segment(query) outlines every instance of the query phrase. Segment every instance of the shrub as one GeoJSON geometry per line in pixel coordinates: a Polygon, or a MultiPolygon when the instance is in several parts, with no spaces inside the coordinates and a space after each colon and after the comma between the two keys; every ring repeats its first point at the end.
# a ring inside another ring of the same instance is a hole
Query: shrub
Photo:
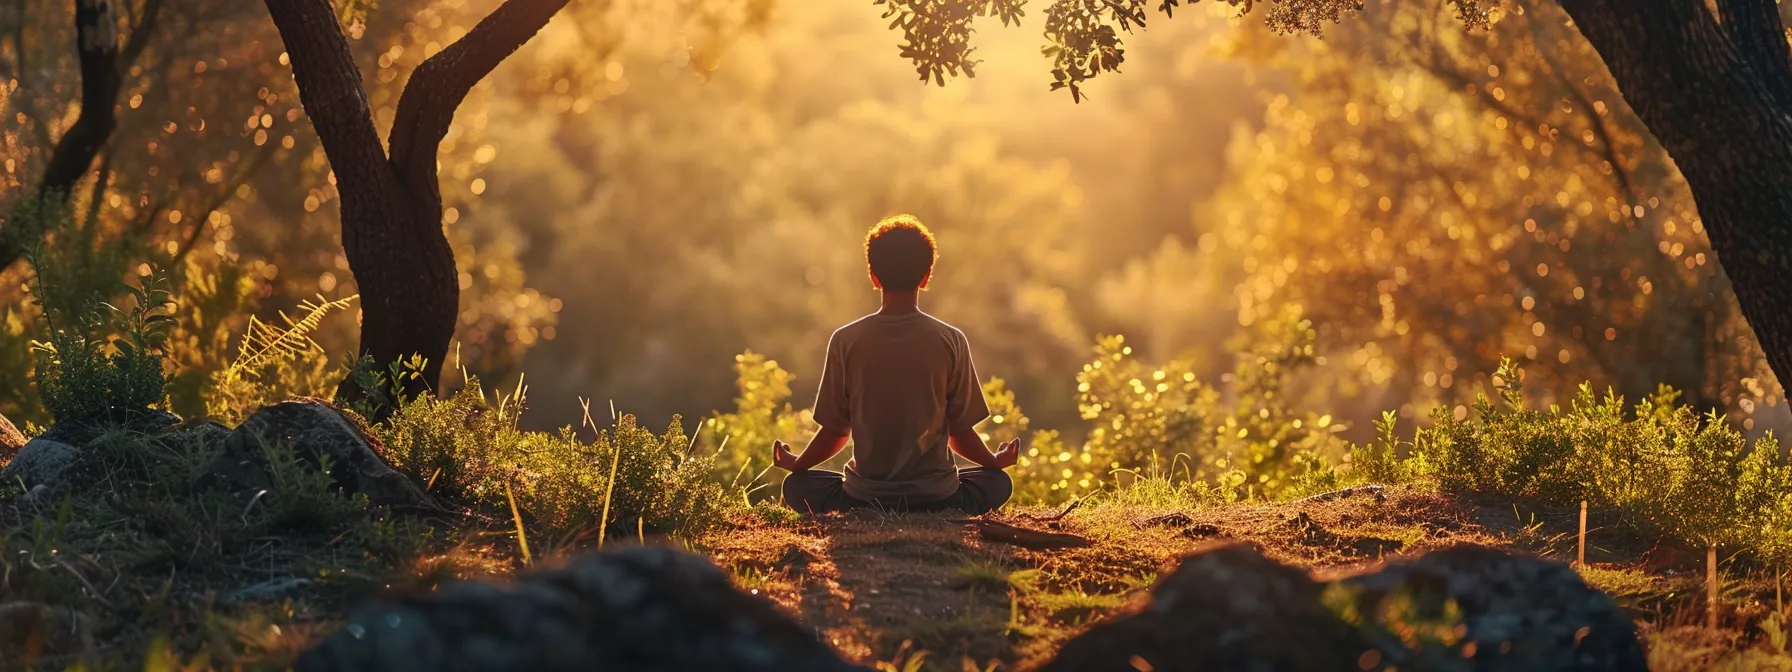
{"type": "Polygon", "coordinates": [[[659,435],[638,426],[633,416],[620,415],[609,428],[586,424],[596,435],[586,443],[570,425],[555,433],[521,431],[516,425],[525,400],[522,388],[489,404],[478,381],[469,377],[465,388],[443,399],[428,395],[402,402],[380,431],[388,461],[423,482],[436,496],[507,518],[512,495],[526,523],[549,534],[576,534],[619,523],[632,530],[638,521],[644,529],[691,537],[721,523],[737,503],[711,476],[714,462],[710,454],[697,452],[676,418],[665,432],[659,435]],[[608,518],[604,517],[606,492],[609,496],[608,518]]]}
{"type": "Polygon", "coordinates": [[[1014,501],[1022,504],[1059,502],[1088,495],[1098,488],[1107,466],[1094,463],[1094,456],[1082,449],[1071,453],[1056,430],[1040,430],[1025,438],[1031,421],[1016,402],[1014,393],[1001,378],[991,378],[982,388],[991,410],[991,417],[979,431],[993,448],[1015,438],[1023,438],[1022,452],[1015,466],[1008,471],[1014,482],[1014,501]]]}
{"type": "Polygon", "coordinates": [[[1639,527],[1697,544],[1736,544],[1764,557],[1785,558],[1792,549],[1792,469],[1772,435],[1758,439],[1753,445],[1715,413],[1702,417],[1678,403],[1678,394],[1664,387],[1626,414],[1624,400],[1612,394],[1597,398],[1589,385],[1582,385],[1569,410],[1528,408],[1522,396],[1522,370],[1505,361],[1492,378],[1499,400],[1477,397],[1471,417],[1457,418],[1441,409],[1433,415],[1434,427],[1417,429],[1409,457],[1393,465],[1367,467],[1432,483],[1444,490],[1491,493],[1568,506],[1581,501],[1627,513],[1626,519],[1639,527]]]}
{"type": "Polygon", "coordinates": [[[1173,360],[1158,367],[1138,360],[1121,335],[1100,336],[1094,350],[1095,358],[1078,373],[1078,405],[1082,418],[1090,423],[1088,438],[1075,461],[1088,465],[1074,478],[1064,476],[1062,486],[1075,483],[1084,489],[1098,479],[1097,472],[1123,468],[1138,469],[1155,462],[1175,466],[1178,456],[1198,461],[1184,474],[1190,478],[1207,474],[1206,466],[1228,467],[1224,462],[1215,463],[1220,416],[1219,393],[1197,379],[1188,360],[1173,360]]]}
{"type": "Polygon", "coordinates": [[[44,319],[48,328],[48,340],[32,343],[37,355],[35,375],[40,394],[49,413],[58,420],[100,417],[113,409],[147,409],[164,403],[166,378],[163,366],[163,353],[174,304],[164,273],[154,269],[138,286],[125,285],[133,301],[129,308],[119,308],[92,296],[67,296],[68,304],[49,298],[59,296],[44,265],[33,259],[39,269],[37,294],[43,301],[44,319]]]}
{"type": "MultiPolygon", "coordinates": [[[[796,410],[791,405],[793,375],[781,368],[776,361],[749,350],[735,357],[737,394],[734,412],[717,412],[697,427],[697,451],[714,457],[715,477],[727,482],[753,488],[754,499],[776,501],[781,491],[782,474],[765,471],[770,466],[773,441],[789,442],[798,453],[819,429],[810,409],[796,410]]],[[[846,458],[844,452],[821,467],[840,469],[846,458]]]]}

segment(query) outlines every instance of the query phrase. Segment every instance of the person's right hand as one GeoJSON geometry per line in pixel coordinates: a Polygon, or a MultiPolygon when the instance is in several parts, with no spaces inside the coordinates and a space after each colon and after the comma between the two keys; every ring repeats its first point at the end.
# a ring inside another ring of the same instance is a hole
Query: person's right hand
{"type": "Polygon", "coordinates": [[[1015,438],[1001,445],[994,454],[995,460],[995,467],[999,469],[1006,469],[1015,466],[1018,461],[1020,449],[1020,438],[1015,438]]]}

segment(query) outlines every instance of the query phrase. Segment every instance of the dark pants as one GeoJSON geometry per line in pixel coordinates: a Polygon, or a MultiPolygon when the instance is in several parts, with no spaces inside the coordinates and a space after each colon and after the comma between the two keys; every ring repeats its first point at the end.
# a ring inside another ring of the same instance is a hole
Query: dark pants
{"type": "Polygon", "coordinates": [[[842,511],[854,508],[877,508],[896,511],[931,511],[955,509],[974,515],[985,513],[1003,505],[1013,493],[1012,479],[1003,470],[980,467],[971,467],[958,470],[959,487],[953,495],[941,500],[917,502],[903,500],[867,502],[846,494],[843,487],[844,475],[838,472],[814,469],[790,474],[783,483],[783,497],[786,505],[800,512],[815,514],[842,511]]]}

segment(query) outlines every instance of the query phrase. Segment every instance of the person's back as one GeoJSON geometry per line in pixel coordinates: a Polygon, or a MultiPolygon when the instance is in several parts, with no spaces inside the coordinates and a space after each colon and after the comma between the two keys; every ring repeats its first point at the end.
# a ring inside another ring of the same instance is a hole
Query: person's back
{"type": "Polygon", "coordinates": [[[898,216],[881,221],[867,236],[866,256],[873,283],[883,294],[883,309],[838,329],[830,340],[813,416],[822,429],[798,458],[781,441],[774,446],[774,463],[793,472],[784,483],[784,501],[797,510],[814,513],[864,506],[904,509],[959,508],[976,514],[1002,505],[1013,487],[1003,470],[1018,458],[1018,442],[1011,442],[992,454],[974,429],[989,413],[965,336],[959,330],[919,310],[916,298],[929,281],[936,249],[930,232],[912,217],[898,216]],[[841,451],[850,436],[855,454],[844,474],[812,468],[841,451]],[[960,471],[954,466],[954,452],[980,466],[960,471]]]}

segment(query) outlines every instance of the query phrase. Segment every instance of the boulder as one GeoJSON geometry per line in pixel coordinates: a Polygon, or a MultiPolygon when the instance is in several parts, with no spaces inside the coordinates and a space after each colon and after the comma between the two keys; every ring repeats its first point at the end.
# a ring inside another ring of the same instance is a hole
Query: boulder
{"type": "Polygon", "coordinates": [[[1353,597],[1356,614],[1374,614],[1400,611],[1416,615],[1414,621],[1460,629],[1443,641],[1433,640],[1429,646],[1403,648],[1387,623],[1367,631],[1389,656],[1385,663],[1401,669],[1501,671],[1506,670],[1571,671],[1648,670],[1634,623],[1610,597],[1586,585],[1577,572],[1562,563],[1464,543],[1384,566],[1379,571],[1346,578],[1337,583],[1353,597]]]}
{"type": "Polygon", "coordinates": [[[28,490],[35,487],[59,485],[68,469],[75,465],[82,453],[81,448],[65,443],[40,437],[24,444],[0,472],[0,481],[12,485],[22,484],[28,490]]]}
{"type": "Polygon", "coordinates": [[[345,494],[365,494],[371,505],[436,509],[441,507],[415,482],[382,459],[378,441],[364,425],[319,399],[293,399],[262,408],[247,419],[223,442],[201,485],[226,487],[247,492],[271,487],[267,449],[273,445],[284,445],[313,466],[320,466],[327,457],[332,483],[345,494]]]}
{"type": "Polygon", "coordinates": [[[18,452],[28,440],[4,415],[0,415],[0,459],[9,458],[18,452]]]}
{"type": "Polygon", "coordinates": [[[108,431],[121,430],[150,434],[179,422],[179,418],[169,413],[153,410],[116,411],[106,416],[58,422],[41,434],[25,443],[0,472],[0,482],[16,485],[22,483],[28,491],[39,485],[47,485],[51,491],[60,491],[65,486],[70,468],[76,465],[90,443],[108,431]]]}
{"type": "Polygon", "coordinates": [[[508,585],[479,582],[454,583],[432,593],[384,599],[354,611],[342,629],[299,656],[293,668],[298,672],[421,671],[724,670],[740,672],[822,672],[868,670],[842,662],[828,647],[762,597],[749,595],[735,587],[724,573],[704,558],[667,548],[634,547],[585,556],[564,567],[527,574],[508,585]]]}
{"type": "Polygon", "coordinates": [[[1150,602],[1138,612],[1109,621],[1068,642],[1044,671],[1198,670],[1428,670],[1440,672],[1599,671],[1647,672],[1646,660],[1633,623],[1610,598],[1586,586],[1572,569],[1556,562],[1463,544],[1331,582],[1316,582],[1303,571],[1268,560],[1252,546],[1232,544],[1192,555],[1152,590],[1150,602]]]}
{"type": "Polygon", "coordinates": [[[1322,602],[1323,585],[1311,579],[1304,571],[1266,559],[1254,545],[1223,545],[1188,557],[1153,589],[1150,600],[1139,612],[1108,621],[1069,641],[1041,672],[1094,672],[1148,670],[1205,670],[1286,671],[1358,669],[1353,664],[1373,646],[1354,628],[1337,618],[1322,602]]]}

